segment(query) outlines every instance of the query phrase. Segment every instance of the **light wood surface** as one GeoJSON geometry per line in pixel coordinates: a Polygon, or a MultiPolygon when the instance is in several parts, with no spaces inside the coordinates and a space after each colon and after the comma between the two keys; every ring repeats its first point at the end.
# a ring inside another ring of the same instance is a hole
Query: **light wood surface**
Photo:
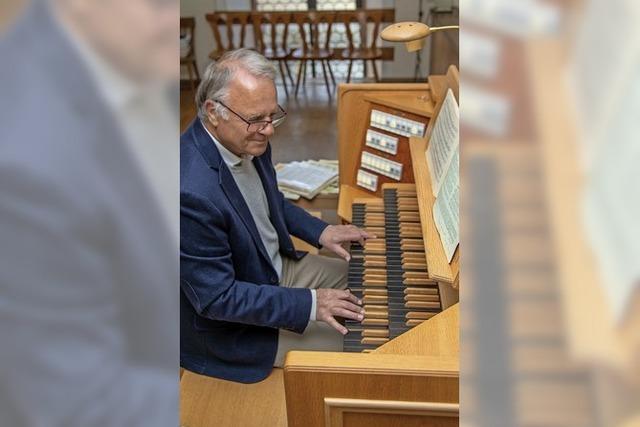
{"type": "Polygon", "coordinates": [[[429,118],[433,116],[434,110],[434,101],[432,98],[430,89],[424,91],[406,92],[402,92],[398,94],[386,92],[382,93],[373,93],[364,97],[364,99],[370,102],[409,112],[421,116],[429,118]]]}
{"type": "MultiPolygon", "coordinates": [[[[316,352],[290,352],[285,362],[285,386],[289,427],[317,427],[329,425],[330,420],[325,420],[326,407],[324,399],[331,398],[356,399],[367,399],[378,402],[386,400],[401,402],[424,402],[454,404],[458,403],[458,361],[455,357],[409,356],[386,354],[364,354],[316,352]]],[[[369,426],[387,426],[390,418],[364,417],[369,426]]],[[[376,405],[370,401],[369,406],[376,405]]]]}
{"type": "MultiPolygon", "coordinates": [[[[442,102],[446,96],[447,90],[451,88],[457,101],[459,102],[459,70],[454,66],[449,66],[446,75],[430,75],[428,78],[428,82],[431,89],[431,95],[436,105],[442,102]]],[[[435,114],[437,115],[437,110],[435,114]]]]}
{"type": "Polygon", "coordinates": [[[457,404],[459,361],[459,306],[455,305],[370,353],[289,352],[285,362],[285,384],[289,427],[308,426],[338,425],[335,420],[341,416],[327,409],[327,401],[331,399],[369,399],[367,403],[359,402],[369,408],[353,416],[349,425],[355,426],[456,425],[457,419],[433,419],[427,414],[411,414],[404,416],[384,410],[376,412],[375,408],[386,405],[381,401],[392,400],[398,405],[408,405],[457,404]]]}
{"type": "Polygon", "coordinates": [[[386,354],[409,355],[436,356],[457,357],[459,353],[459,304],[455,304],[427,321],[426,321],[376,349],[373,353],[386,354]]]}
{"type": "Polygon", "coordinates": [[[270,376],[261,382],[253,384],[243,384],[200,375],[189,371],[185,371],[180,382],[180,426],[185,427],[261,427],[265,426],[280,427],[287,427],[283,373],[283,369],[274,369],[270,376]]]}
{"type": "Polygon", "coordinates": [[[459,103],[459,85],[460,87],[459,79],[460,81],[459,74],[459,70],[454,66],[450,66],[445,76],[446,82],[446,87],[444,91],[438,94],[442,99],[446,96],[446,92],[450,87],[453,92],[457,102],[459,103]]]}
{"type": "Polygon", "coordinates": [[[377,353],[352,353],[330,352],[292,351],[286,355],[284,372],[316,372],[382,374],[392,371],[402,375],[423,375],[458,376],[458,361],[456,357],[450,356],[446,357],[441,355],[404,355],[377,353]]]}
{"type": "Polygon", "coordinates": [[[429,85],[431,89],[431,95],[435,103],[441,102],[444,98],[446,94],[447,81],[445,75],[430,75],[427,80],[429,85]]]}

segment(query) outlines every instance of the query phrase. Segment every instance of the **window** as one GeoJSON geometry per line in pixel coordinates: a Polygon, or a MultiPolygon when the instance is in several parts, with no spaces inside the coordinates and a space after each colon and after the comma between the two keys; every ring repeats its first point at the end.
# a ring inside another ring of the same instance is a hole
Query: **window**
{"type": "Polygon", "coordinates": [[[360,5],[357,4],[363,2],[354,0],[350,1],[338,0],[317,0],[317,10],[351,10],[363,7],[360,5]]]}
{"type": "MultiPolygon", "coordinates": [[[[253,6],[254,10],[263,11],[293,11],[316,10],[352,10],[363,7],[364,0],[253,0],[253,6]]],[[[332,47],[347,47],[347,42],[346,30],[343,25],[335,25],[332,27],[331,42],[332,47]]],[[[348,63],[344,61],[332,61],[330,65],[337,79],[342,79],[346,78],[348,63]]],[[[301,44],[299,34],[297,28],[290,28],[288,37],[289,41],[289,46],[298,48],[301,44]]],[[[361,61],[355,61],[352,70],[352,79],[358,79],[364,77],[364,68],[361,61]]],[[[359,39],[359,32],[356,25],[353,32],[355,37],[359,39]]],[[[280,27],[276,31],[284,31],[280,27]]],[[[271,37],[268,33],[266,37],[271,37]]]]}
{"type": "Polygon", "coordinates": [[[363,0],[253,0],[253,9],[260,11],[285,11],[308,10],[350,10],[363,7],[363,0]]]}
{"type": "Polygon", "coordinates": [[[260,11],[289,11],[304,10],[308,10],[308,4],[307,0],[254,0],[254,9],[260,11]]]}

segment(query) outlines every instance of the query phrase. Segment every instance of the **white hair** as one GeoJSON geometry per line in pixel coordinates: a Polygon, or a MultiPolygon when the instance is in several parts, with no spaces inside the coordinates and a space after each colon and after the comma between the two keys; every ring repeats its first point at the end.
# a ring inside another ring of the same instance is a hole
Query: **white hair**
{"type": "MultiPolygon", "coordinates": [[[[195,100],[197,108],[197,114],[200,119],[206,119],[207,113],[204,105],[206,100],[219,100],[223,102],[227,101],[229,91],[228,87],[238,70],[244,70],[254,77],[263,78],[268,78],[275,83],[276,70],[274,65],[261,54],[253,50],[245,48],[229,51],[224,54],[216,61],[209,64],[205,71],[201,82],[198,87],[195,100]]],[[[227,111],[220,104],[216,103],[214,107],[217,115],[221,115],[225,120],[229,117],[227,111]]]]}

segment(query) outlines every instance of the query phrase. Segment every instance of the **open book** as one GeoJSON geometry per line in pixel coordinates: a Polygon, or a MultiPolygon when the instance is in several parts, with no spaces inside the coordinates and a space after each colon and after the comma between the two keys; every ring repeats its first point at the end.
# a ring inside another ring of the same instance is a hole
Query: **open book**
{"type": "Polygon", "coordinates": [[[303,161],[301,162],[293,162],[276,166],[278,186],[282,191],[301,195],[310,200],[327,187],[333,184],[338,179],[338,170],[337,165],[329,162],[315,161],[303,161]]]}

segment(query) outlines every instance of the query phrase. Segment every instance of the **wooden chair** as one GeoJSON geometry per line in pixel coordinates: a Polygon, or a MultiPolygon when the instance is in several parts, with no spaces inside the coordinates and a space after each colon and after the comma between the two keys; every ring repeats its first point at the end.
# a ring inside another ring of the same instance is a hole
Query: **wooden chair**
{"type": "Polygon", "coordinates": [[[298,26],[303,47],[294,50],[291,54],[291,58],[300,61],[295,91],[296,96],[297,95],[303,71],[306,76],[306,65],[308,61],[319,61],[321,64],[324,78],[329,98],[331,98],[332,88],[330,87],[326,68],[328,68],[328,72],[334,85],[335,81],[329,62],[333,57],[330,45],[331,29],[336,17],[335,12],[323,12],[309,11],[311,12],[297,13],[293,14],[294,20],[298,26]],[[322,27],[326,24],[326,32],[322,27]]]}
{"type": "Polygon", "coordinates": [[[381,23],[385,21],[385,10],[358,10],[354,11],[341,11],[337,17],[345,26],[348,44],[347,48],[342,51],[341,58],[349,61],[346,83],[350,82],[353,60],[362,60],[364,65],[365,75],[366,77],[366,65],[367,61],[371,61],[376,83],[380,81],[375,61],[381,59],[383,55],[382,49],[378,47],[378,41],[381,23]],[[352,29],[352,23],[358,23],[360,32],[360,42],[357,42],[352,29]],[[367,43],[368,30],[369,24],[373,25],[369,43],[367,43]]]}
{"type": "Polygon", "coordinates": [[[270,60],[277,61],[282,79],[284,89],[287,97],[289,96],[288,91],[285,70],[292,85],[294,84],[287,60],[290,59],[291,50],[288,46],[289,26],[293,21],[291,13],[287,12],[253,12],[252,18],[257,50],[270,60]]]}
{"type": "Polygon", "coordinates": [[[251,12],[244,12],[218,12],[206,14],[206,19],[211,27],[213,34],[216,46],[214,50],[209,55],[210,59],[217,60],[227,51],[245,47],[246,35],[246,31],[251,19],[251,12]]]}
{"type": "Polygon", "coordinates": [[[192,91],[196,91],[196,84],[199,82],[200,78],[196,62],[195,53],[195,45],[194,41],[195,35],[195,19],[192,17],[180,17],[180,34],[181,38],[185,37],[188,41],[188,47],[185,53],[181,52],[180,63],[180,67],[185,66],[187,70],[192,91]]]}

